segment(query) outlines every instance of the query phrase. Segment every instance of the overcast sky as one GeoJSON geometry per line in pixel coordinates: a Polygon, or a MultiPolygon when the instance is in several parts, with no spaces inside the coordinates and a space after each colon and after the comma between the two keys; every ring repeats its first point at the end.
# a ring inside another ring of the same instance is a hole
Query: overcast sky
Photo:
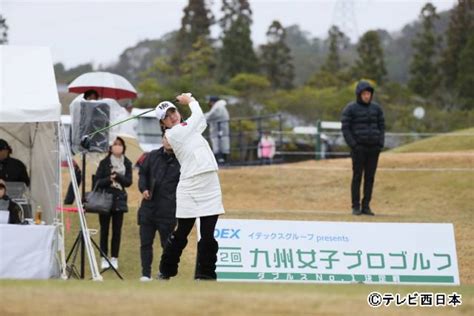
{"type": "MultiPolygon", "coordinates": [[[[9,28],[9,45],[38,45],[51,47],[54,62],[62,62],[69,68],[85,62],[107,65],[116,61],[123,50],[141,40],[158,38],[168,32],[179,28],[183,10],[188,0],[104,0],[100,1],[92,0],[52,0],[48,1],[38,0],[0,0],[0,12],[7,20],[9,28]]],[[[252,36],[255,45],[265,43],[265,33],[272,20],[277,19],[285,26],[296,24],[313,36],[326,37],[327,30],[333,24],[345,21],[351,31],[350,35],[353,41],[367,30],[380,28],[390,31],[396,31],[406,24],[416,19],[426,0],[356,0],[352,1],[306,0],[250,0],[253,15],[252,36]],[[353,10],[335,9],[343,7],[340,2],[353,3],[353,10]],[[354,12],[354,19],[342,18],[354,12]]],[[[456,0],[433,0],[432,2],[440,12],[452,8],[456,0]]],[[[220,18],[221,0],[213,0],[212,11],[216,17],[220,18]]],[[[213,34],[218,35],[219,28],[213,27],[213,34]]]]}

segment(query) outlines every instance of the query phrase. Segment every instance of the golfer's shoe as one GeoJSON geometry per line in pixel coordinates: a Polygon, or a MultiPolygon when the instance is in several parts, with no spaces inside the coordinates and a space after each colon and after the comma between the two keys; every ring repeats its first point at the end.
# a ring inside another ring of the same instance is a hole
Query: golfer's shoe
{"type": "Polygon", "coordinates": [[[163,281],[167,281],[170,280],[170,277],[165,275],[161,273],[159,273],[157,277],[157,280],[163,281]]]}
{"type": "Polygon", "coordinates": [[[362,214],[362,211],[358,208],[352,208],[352,213],[353,215],[357,215],[357,216],[362,214]]]}
{"type": "Polygon", "coordinates": [[[366,207],[368,208],[363,208],[361,212],[362,214],[367,215],[373,216],[375,215],[370,208],[371,207],[366,207]]]}
{"type": "Polygon", "coordinates": [[[102,270],[110,268],[109,262],[104,258],[102,256],[101,264],[101,268],[102,270]]]}
{"type": "Polygon", "coordinates": [[[151,277],[143,276],[139,279],[141,282],[149,282],[153,280],[151,277]]]}
{"type": "Polygon", "coordinates": [[[200,277],[195,277],[195,279],[193,280],[198,281],[216,281],[216,279],[214,278],[199,276],[200,277]]]}

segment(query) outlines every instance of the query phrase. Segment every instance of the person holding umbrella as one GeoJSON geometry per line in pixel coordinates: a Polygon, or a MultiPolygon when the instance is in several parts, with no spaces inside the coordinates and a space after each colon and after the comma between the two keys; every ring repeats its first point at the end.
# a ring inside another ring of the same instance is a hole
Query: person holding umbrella
{"type": "Polygon", "coordinates": [[[181,115],[173,103],[166,101],[160,103],[156,108],[156,113],[161,125],[167,129],[163,138],[163,146],[175,153],[177,159],[181,166],[181,172],[176,194],[176,209],[177,227],[167,240],[161,258],[159,279],[165,280],[177,275],[178,271],[178,264],[183,250],[187,244],[187,238],[197,217],[200,219],[200,233],[201,237],[198,243],[197,265],[194,279],[216,280],[216,267],[218,244],[214,237],[214,231],[219,215],[225,213],[222,201],[222,196],[218,173],[218,166],[213,153],[208,143],[202,135],[207,126],[205,117],[197,100],[189,93],[183,93],[176,98],[179,103],[190,106],[191,115],[186,121],[182,122],[181,115]]]}

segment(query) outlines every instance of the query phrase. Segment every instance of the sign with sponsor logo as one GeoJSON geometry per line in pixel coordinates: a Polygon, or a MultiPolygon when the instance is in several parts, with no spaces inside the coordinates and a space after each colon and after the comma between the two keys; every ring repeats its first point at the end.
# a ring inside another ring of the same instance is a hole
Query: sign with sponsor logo
{"type": "Polygon", "coordinates": [[[310,283],[360,283],[383,284],[424,284],[459,285],[459,278],[453,224],[385,223],[315,222],[303,221],[248,220],[219,219],[214,234],[219,244],[217,267],[218,281],[305,282],[310,283]]]}

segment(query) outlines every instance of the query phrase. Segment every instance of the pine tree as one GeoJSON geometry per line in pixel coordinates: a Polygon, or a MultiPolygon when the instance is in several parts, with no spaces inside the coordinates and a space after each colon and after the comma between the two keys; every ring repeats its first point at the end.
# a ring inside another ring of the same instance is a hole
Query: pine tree
{"type": "Polygon", "coordinates": [[[204,37],[199,37],[195,42],[190,53],[186,55],[180,67],[180,71],[183,76],[191,81],[192,85],[203,85],[210,84],[209,81],[213,79],[212,73],[215,69],[216,64],[215,59],[215,53],[212,47],[204,37]]]}
{"type": "Polygon", "coordinates": [[[458,73],[461,70],[462,66],[459,61],[461,52],[467,43],[469,34],[474,33],[474,0],[459,0],[457,6],[452,11],[450,19],[450,23],[447,32],[447,38],[446,47],[443,53],[441,64],[443,75],[443,80],[445,88],[454,88],[456,84],[458,73]]]}
{"type": "Polygon", "coordinates": [[[239,73],[256,73],[258,70],[258,60],[254,51],[252,41],[250,36],[251,32],[250,28],[252,21],[251,16],[252,12],[248,0],[223,0],[223,5],[222,10],[224,15],[220,22],[223,31],[222,44],[222,48],[220,52],[219,69],[219,76],[222,81],[226,81],[239,73]]]}
{"type": "Polygon", "coordinates": [[[212,12],[208,8],[205,0],[189,0],[188,5],[183,9],[184,15],[181,21],[181,27],[178,33],[176,50],[173,55],[171,61],[173,65],[179,65],[183,60],[187,54],[189,54],[192,49],[193,44],[200,38],[209,41],[210,27],[214,22],[214,18],[212,12]]]}
{"type": "Polygon", "coordinates": [[[0,13],[0,44],[7,44],[8,42],[8,30],[9,28],[6,22],[6,18],[4,18],[0,13]]]}
{"type": "Polygon", "coordinates": [[[368,31],[360,39],[357,47],[358,57],[353,71],[358,79],[363,78],[375,80],[378,84],[382,84],[383,80],[387,73],[384,60],[384,55],[379,36],[376,31],[368,31]]]}
{"type": "Polygon", "coordinates": [[[411,77],[409,83],[411,90],[424,97],[428,97],[434,93],[439,84],[440,79],[437,62],[438,52],[440,44],[440,38],[436,34],[434,28],[435,20],[439,19],[436,9],[431,3],[427,3],[422,9],[420,14],[420,18],[422,21],[422,29],[412,43],[414,50],[414,55],[410,65],[410,71],[411,77]]]}
{"type": "Polygon", "coordinates": [[[273,88],[283,88],[288,89],[293,86],[294,72],[290,48],[285,44],[286,36],[286,32],[279,21],[273,21],[266,34],[268,43],[261,46],[261,65],[263,71],[271,83],[273,88]]]}
{"type": "Polygon", "coordinates": [[[221,11],[223,12],[223,16],[220,20],[219,23],[223,31],[224,32],[228,31],[231,27],[238,17],[244,19],[247,24],[252,24],[252,11],[249,2],[246,0],[223,0],[221,11]]]}
{"type": "Polygon", "coordinates": [[[345,36],[343,32],[339,30],[338,26],[332,26],[328,32],[329,52],[326,58],[326,61],[322,68],[322,70],[332,73],[336,73],[340,71],[342,67],[341,57],[339,52],[343,44],[345,36]]]}

